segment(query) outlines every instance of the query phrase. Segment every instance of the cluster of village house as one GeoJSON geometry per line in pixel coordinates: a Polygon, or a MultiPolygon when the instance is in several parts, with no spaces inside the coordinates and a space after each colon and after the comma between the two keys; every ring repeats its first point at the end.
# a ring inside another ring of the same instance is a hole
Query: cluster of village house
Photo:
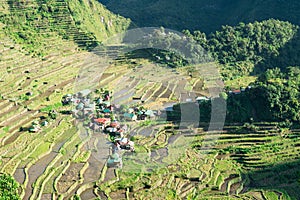
{"type": "Polygon", "coordinates": [[[148,110],[141,108],[137,107],[133,107],[128,109],[124,111],[120,115],[116,116],[115,113],[121,113],[120,106],[111,104],[111,95],[109,91],[105,90],[101,92],[98,96],[94,98],[90,89],[86,89],[72,95],[70,94],[64,96],[62,100],[62,105],[73,105],[74,107],[72,113],[76,119],[83,121],[85,126],[96,132],[102,132],[109,135],[113,143],[113,151],[107,164],[112,164],[116,163],[121,165],[122,162],[120,152],[121,149],[132,151],[134,151],[134,142],[129,139],[125,137],[128,130],[127,124],[122,125],[116,118],[121,118],[125,120],[136,121],[143,120],[155,117],[153,110],[148,110]]]}
{"type": "MultiPolygon", "coordinates": [[[[111,136],[118,137],[123,137],[127,129],[126,125],[121,127],[118,121],[114,120],[114,115],[112,114],[115,109],[119,109],[119,105],[111,105],[109,91],[105,91],[102,96],[96,99],[92,100],[89,96],[91,94],[91,90],[87,89],[72,95],[70,94],[64,96],[62,101],[63,105],[67,105],[71,104],[77,106],[72,112],[74,116],[78,119],[83,118],[92,119],[89,124],[90,128],[95,131],[104,131],[109,132],[111,136]]],[[[119,117],[123,119],[132,120],[132,121],[143,120],[155,117],[155,113],[151,110],[140,109],[136,107],[129,109],[119,117]]],[[[49,122],[45,119],[43,119],[39,122],[37,121],[33,121],[29,129],[30,132],[38,132],[42,126],[47,126],[49,122]]],[[[244,88],[233,90],[228,91],[228,94],[232,94],[236,95],[244,92],[248,89],[251,89],[251,85],[246,88],[244,88]]],[[[202,96],[196,98],[196,102],[207,101],[211,99],[209,98],[202,96]]],[[[56,112],[52,110],[48,114],[50,118],[55,118],[56,112]]],[[[165,110],[168,111],[174,110],[170,107],[165,110]]],[[[188,99],[187,101],[192,101],[192,99],[188,99]]]]}
{"type": "Polygon", "coordinates": [[[231,90],[227,92],[230,94],[240,94],[244,92],[248,89],[248,90],[251,89],[251,86],[246,87],[248,88],[242,88],[234,90],[231,90]]]}
{"type": "MultiPolygon", "coordinates": [[[[29,132],[37,132],[41,130],[43,126],[47,126],[49,124],[49,120],[52,119],[56,119],[57,112],[54,110],[50,110],[48,114],[48,120],[46,117],[42,116],[41,115],[40,120],[34,120],[31,125],[28,129],[29,132]]],[[[24,130],[23,127],[22,129],[24,130]]]]}
{"type": "MultiPolygon", "coordinates": [[[[120,111],[120,106],[111,104],[111,95],[109,91],[104,91],[97,97],[93,99],[91,98],[92,90],[86,89],[74,94],[68,94],[63,97],[62,102],[63,105],[73,105],[76,107],[72,111],[73,116],[78,119],[87,120],[85,125],[96,132],[103,132],[109,135],[112,139],[114,143],[114,153],[112,154],[113,160],[120,160],[117,162],[121,162],[120,155],[116,153],[117,150],[124,149],[134,151],[134,143],[125,137],[127,130],[128,129],[126,125],[122,125],[117,121],[113,111],[120,111]]],[[[142,109],[137,107],[133,107],[128,109],[118,117],[122,119],[134,121],[143,120],[155,117],[155,113],[151,110],[142,109]]],[[[28,130],[31,132],[38,132],[42,126],[48,126],[48,119],[42,119],[39,121],[34,121],[28,130]]],[[[249,85],[247,88],[242,88],[238,90],[228,91],[229,94],[239,94],[243,92],[247,89],[252,89],[249,85]]],[[[51,110],[48,114],[50,118],[55,119],[57,114],[55,110],[51,110]]],[[[208,101],[210,99],[206,97],[197,97],[196,102],[208,101]]],[[[172,111],[173,110],[170,106],[169,110],[167,107],[166,111],[172,111]]]]}

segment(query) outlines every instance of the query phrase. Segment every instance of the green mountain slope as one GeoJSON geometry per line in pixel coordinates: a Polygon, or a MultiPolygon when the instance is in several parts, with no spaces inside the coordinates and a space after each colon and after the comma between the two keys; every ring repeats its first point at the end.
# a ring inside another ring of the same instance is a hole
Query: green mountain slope
{"type": "MultiPolygon", "coordinates": [[[[228,123],[221,132],[204,132],[205,127],[198,128],[191,134],[190,129],[181,129],[169,123],[165,126],[147,121],[140,123],[129,123],[129,138],[132,133],[136,148],[136,153],[126,155],[124,162],[124,170],[107,168],[105,162],[100,162],[96,159],[106,142],[105,134],[88,132],[87,137],[83,139],[74,126],[74,118],[68,115],[73,108],[61,105],[62,96],[74,92],[74,81],[78,75],[78,71],[84,67],[91,69],[99,64],[98,56],[89,51],[108,37],[129,27],[131,22],[127,19],[111,12],[95,0],[6,0],[0,5],[0,186],[11,181],[10,192],[13,197],[17,191],[22,199],[179,199],[276,199],[281,200],[300,199],[300,179],[299,158],[300,146],[299,113],[300,72],[297,67],[291,68],[287,66],[299,66],[299,16],[298,11],[299,5],[296,1],[270,0],[237,1],[213,0],[209,2],[202,0],[193,0],[186,2],[175,0],[125,0],[103,1],[113,11],[122,15],[122,9],[140,26],[164,26],[177,29],[200,30],[210,34],[204,34],[200,31],[189,33],[193,38],[213,54],[223,68],[223,75],[230,79],[238,78],[242,81],[254,69],[262,69],[261,74],[250,88],[239,94],[222,93],[227,102],[228,123]],[[49,124],[36,133],[28,133],[28,129],[33,123],[48,120],[49,124]],[[53,119],[48,111],[53,109],[58,112],[53,119]],[[287,70],[272,69],[263,70],[274,67],[280,67],[287,70]],[[20,183],[18,187],[10,176],[20,183]],[[5,173],[11,175],[5,178],[1,173],[5,173]],[[247,24],[255,20],[260,22],[247,24]],[[97,149],[97,142],[102,146],[97,149]]],[[[179,87],[189,90],[185,82],[175,78],[166,85],[147,82],[136,71],[145,64],[144,60],[122,60],[112,64],[103,75],[100,86],[110,87],[114,85],[121,98],[135,90],[151,101],[153,99],[172,100],[179,87]],[[122,79],[130,70],[129,79],[122,79]]],[[[187,79],[195,89],[202,91],[206,84],[203,80],[199,80],[191,73],[187,79]]],[[[207,107],[201,107],[201,119],[209,116],[209,106],[207,101],[207,107]]],[[[177,56],[169,57],[167,52],[163,56],[175,64],[177,56]]],[[[141,69],[141,75],[147,75],[148,71],[141,69]]],[[[239,85],[233,85],[233,89],[238,89],[239,85]]]]}
{"type": "MultiPolygon", "coordinates": [[[[298,37],[300,27],[289,22],[272,19],[262,21],[246,24],[241,22],[236,26],[231,26],[225,25],[219,30],[208,35],[199,31],[190,32],[189,30],[184,30],[183,33],[198,44],[211,54],[215,61],[219,63],[223,80],[232,80],[250,75],[257,75],[264,72],[266,69],[278,67],[284,69],[290,66],[300,66],[298,56],[299,52],[298,37]]],[[[146,57],[154,61],[173,67],[181,67],[191,62],[191,60],[183,57],[177,56],[171,51],[162,51],[151,49],[134,54],[137,56],[146,57]],[[157,56],[162,59],[157,60],[157,56]]],[[[172,43],[179,43],[186,39],[177,35],[178,41],[170,36],[166,37],[166,31],[162,28],[158,28],[156,32],[156,40],[162,43],[160,44],[166,46],[172,43]]],[[[202,62],[199,58],[204,59],[205,55],[201,55],[201,51],[196,50],[195,45],[190,45],[187,49],[191,54],[190,56],[195,58],[198,62],[202,62]]],[[[154,43],[150,36],[149,46],[154,43]]],[[[175,52],[177,47],[175,46],[175,52]]]]}
{"type": "Polygon", "coordinates": [[[201,0],[190,0],[188,1],[172,0],[99,0],[107,6],[107,8],[126,17],[128,17],[138,26],[162,26],[180,31],[184,29],[199,30],[206,32],[212,32],[219,29],[223,25],[236,25],[242,21],[246,23],[255,21],[255,20],[259,21],[272,18],[291,22],[295,24],[299,24],[299,15],[300,2],[292,0],[251,0],[253,1],[243,0],[238,1],[234,0],[215,0],[211,1],[201,0]]]}
{"type": "Polygon", "coordinates": [[[55,38],[51,39],[52,36],[57,36],[65,40],[73,40],[80,48],[89,49],[94,47],[102,40],[115,33],[126,29],[131,21],[113,14],[96,1],[89,1],[85,0],[79,1],[72,0],[64,1],[57,0],[37,1],[24,1],[18,0],[16,1],[11,1],[3,2],[0,18],[0,22],[4,24],[3,30],[6,35],[22,46],[30,53],[42,56],[47,54],[47,45],[51,44],[51,40],[58,40],[55,38]]]}
{"type": "MultiPolygon", "coordinates": [[[[216,32],[208,37],[208,42],[204,45],[208,51],[211,51],[217,61],[224,66],[223,77],[227,79],[233,79],[236,77],[244,75],[248,75],[253,72],[253,70],[262,72],[266,69],[276,67],[285,68],[292,65],[277,65],[280,64],[269,61],[279,57],[288,64],[289,60],[282,55],[280,55],[287,51],[284,49],[288,42],[296,38],[298,27],[290,23],[272,19],[259,22],[251,23],[247,24],[241,23],[237,26],[233,27],[229,26],[223,26],[221,30],[216,32]]],[[[292,52],[296,52],[299,50],[297,46],[292,52]]]]}

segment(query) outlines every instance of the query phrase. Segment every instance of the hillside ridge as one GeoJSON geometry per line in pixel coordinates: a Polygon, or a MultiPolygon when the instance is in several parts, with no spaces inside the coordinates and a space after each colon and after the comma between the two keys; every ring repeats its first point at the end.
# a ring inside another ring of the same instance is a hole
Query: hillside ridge
{"type": "Polygon", "coordinates": [[[223,24],[234,26],[241,22],[248,23],[250,22],[266,20],[272,18],[293,23],[299,25],[299,16],[300,2],[291,0],[266,0],[255,0],[251,1],[243,0],[239,1],[233,0],[220,0],[216,1],[194,0],[185,1],[175,0],[124,0],[122,1],[98,0],[102,3],[110,10],[123,16],[130,18],[136,26],[140,27],[155,26],[161,26],[179,31],[184,29],[195,30],[200,30],[206,33],[213,32],[220,29],[223,24]]]}

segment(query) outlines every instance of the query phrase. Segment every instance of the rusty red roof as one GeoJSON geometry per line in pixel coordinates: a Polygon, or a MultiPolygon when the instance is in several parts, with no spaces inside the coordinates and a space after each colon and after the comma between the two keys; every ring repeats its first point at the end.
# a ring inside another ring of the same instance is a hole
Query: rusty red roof
{"type": "Polygon", "coordinates": [[[94,121],[99,123],[104,124],[110,122],[110,119],[108,118],[96,118],[98,119],[94,119],[94,121]]]}

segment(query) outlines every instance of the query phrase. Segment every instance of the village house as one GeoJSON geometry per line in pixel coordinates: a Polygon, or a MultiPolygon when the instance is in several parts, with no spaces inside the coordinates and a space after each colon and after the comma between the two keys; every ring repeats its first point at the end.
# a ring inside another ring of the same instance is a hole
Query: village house
{"type": "Polygon", "coordinates": [[[120,128],[120,123],[117,121],[115,120],[111,122],[110,125],[112,127],[116,128],[120,128]]]}
{"type": "Polygon", "coordinates": [[[120,128],[110,127],[106,127],[105,130],[105,132],[109,134],[110,136],[115,137],[124,137],[124,131],[120,128]]]}
{"type": "MultiPolygon", "coordinates": [[[[126,138],[124,136],[128,129],[127,125],[121,125],[117,120],[113,120],[115,117],[113,112],[114,110],[114,105],[111,104],[110,99],[111,99],[110,92],[108,91],[103,92],[101,96],[94,99],[90,99],[91,95],[91,90],[87,89],[79,92],[73,95],[69,94],[63,97],[62,101],[63,105],[67,105],[72,104],[75,108],[73,111],[74,116],[78,119],[88,118],[89,122],[84,124],[91,129],[97,132],[101,132],[109,134],[109,135],[113,141],[113,145],[117,150],[120,149],[134,151],[134,142],[133,142],[126,138]]],[[[148,118],[155,117],[153,111],[135,107],[136,108],[129,108],[127,112],[120,116],[124,119],[135,121],[139,118],[142,120],[148,118]]],[[[113,163],[117,164],[121,162],[119,153],[115,152],[117,160],[113,159],[109,160],[113,163]]]]}
{"type": "Polygon", "coordinates": [[[124,113],[123,116],[123,118],[127,120],[136,121],[137,119],[137,115],[136,115],[133,113],[124,113]]]}
{"type": "Polygon", "coordinates": [[[40,124],[36,121],[33,121],[31,127],[29,128],[29,132],[37,132],[41,130],[40,124]]]}
{"type": "Polygon", "coordinates": [[[116,139],[115,140],[115,144],[118,149],[121,149],[133,151],[135,150],[134,147],[134,142],[129,140],[128,138],[118,138],[116,139]]]}
{"type": "Polygon", "coordinates": [[[122,159],[120,155],[116,152],[113,152],[113,154],[109,156],[108,160],[107,161],[107,166],[110,167],[115,167],[122,168],[122,159]]]}
{"type": "Polygon", "coordinates": [[[233,90],[232,93],[236,95],[241,93],[241,90],[233,90]]]}
{"type": "Polygon", "coordinates": [[[196,98],[196,102],[201,103],[199,102],[209,101],[210,99],[204,96],[200,96],[196,98]]]}
{"type": "Polygon", "coordinates": [[[101,126],[99,127],[103,130],[109,125],[111,121],[110,118],[98,118],[94,119],[94,122],[99,126],[101,126]]]}

